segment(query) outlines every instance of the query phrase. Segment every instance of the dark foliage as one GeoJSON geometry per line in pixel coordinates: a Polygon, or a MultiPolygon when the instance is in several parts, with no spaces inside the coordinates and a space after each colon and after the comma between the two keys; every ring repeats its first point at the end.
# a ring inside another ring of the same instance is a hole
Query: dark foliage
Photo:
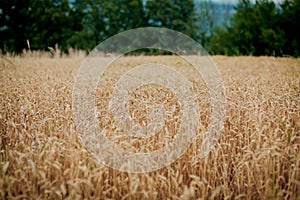
{"type": "MultiPolygon", "coordinates": [[[[0,48],[2,53],[12,52],[18,54],[25,49],[36,50],[46,50],[58,46],[62,52],[67,53],[69,48],[85,50],[89,51],[102,41],[111,36],[129,29],[149,26],[164,27],[179,31],[186,34],[199,42],[212,54],[239,55],[251,55],[300,56],[300,0],[285,0],[280,5],[268,0],[258,0],[254,3],[249,0],[240,0],[235,7],[235,11],[229,22],[225,21],[223,25],[214,28],[216,11],[213,3],[209,0],[204,0],[196,7],[193,0],[163,0],[159,1],[151,0],[144,1],[140,0],[0,0],[0,48]]],[[[152,52],[147,50],[147,54],[152,52]]]]}

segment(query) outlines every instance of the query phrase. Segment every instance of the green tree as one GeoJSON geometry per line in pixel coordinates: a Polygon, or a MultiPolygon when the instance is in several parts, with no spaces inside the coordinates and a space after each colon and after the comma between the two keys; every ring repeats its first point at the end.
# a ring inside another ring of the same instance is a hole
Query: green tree
{"type": "Polygon", "coordinates": [[[113,35],[123,31],[139,27],[145,26],[148,24],[145,20],[145,15],[144,13],[142,0],[116,0],[112,1],[108,0],[104,2],[105,14],[107,25],[106,27],[107,35],[113,35]]]}
{"type": "Polygon", "coordinates": [[[73,2],[73,8],[80,12],[79,16],[77,13],[78,20],[81,21],[82,29],[74,31],[73,35],[68,39],[68,42],[73,48],[78,49],[90,50],[93,48],[101,41],[105,38],[105,31],[106,27],[105,18],[105,10],[103,6],[102,0],[77,0],[73,2]]]}
{"type": "Polygon", "coordinates": [[[21,52],[23,48],[27,47],[26,41],[27,37],[28,28],[31,24],[29,19],[30,17],[29,12],[30,14],[31,9],[29,0],[0,0],[0,36],[1,40],[0,47],[3,53],[8,52],[21,52]]]}
{"type": "Polygon", "coordinates": [[[70,46],[68,43],[68,39],[73,35],[74,31],[82,29],[81,22],[76,19],[77,11],[72,10],[68,0],[54,0],[56,1],[48,0],[36,0],[32,2],[32,8],[34,11],[32,14],[32,22],[30,38],[32,45],[32,49],[47,49],[47,47],[53,47],[57,44],[62,51],[66,52],[70,46]]]}
{"type": "Polygon", "coordinates": [[[215,9],[215,4],[211,1],[213,0],[203,0],[199,2],[199,8],[197,11],[197,18],[196,22],[197,26],[197,34],[201,43],[202,46],[206,46],[210,35],[213,33],[213,29],[215,20],[214,18],[216,10],[215,9]]]}
{"type": "Polygon", "coordinates": [[[280,14],[280,20],[279,25],[282,30],[283,30],[285,35],[283,49],[284,54],[295,56],[300,56],[300,0],[286,0],[281,3],[282,12],[280,14]]]}
{"type": "Polygon", "coordinates": [[[69,40],[73,47],[82,49],[92,50],[95,46],[108,37],[129,29],[145,26],[147,25],[144,12],[142,0],[78,0],[76,2],[76,7],[80,7],[84,14],[83,19],[83,29],[74,33],[69,40]]]}
{"type": "Polygon", "coordinates": [[[196,17],[194,4],[193,0],[187,0],[183,1],[179,0],[162,0],[160,1],[148,0],[146,4],[146,15],[150,26],[163,27],[168,28],[185,33],[186,34],[195,39],[197,39],[197,27],[195,23],[196,17]]]}
{"type": "Polygon", "coordinates": [[[217,28],[215,33],[211,38],[211,42],[209,47],[209,51],[216,54],[239,55],[270,55],[281,56],[286,54],[295,56],[299,56],[299,16],[299,0],[286,0],[280,5],[276,5],[273,1],[267,0],[257,0],[254,5],[250,0],[240,0],[236,7],[236,13],[231,20],[231,23],[224,28],[217,28]]]}
{"type": "Polygon", "coordinates": [[[59,48],[65,52],[66,52],[70,46],[68,40],[76,30],[82,30],[81,21],[76,20],[78,13],[77,11],[72,9],[68,0],[12,0],[1,0],[1,7],[0,18],[1,24],[0,31],[0,35],[2,39],[1,48],[3,52],[14,52],[19,53],[24,49],[28,49],[29,47],[33,50],[45,50],[49,47],[53,47],[58,43],[59,48]]]}

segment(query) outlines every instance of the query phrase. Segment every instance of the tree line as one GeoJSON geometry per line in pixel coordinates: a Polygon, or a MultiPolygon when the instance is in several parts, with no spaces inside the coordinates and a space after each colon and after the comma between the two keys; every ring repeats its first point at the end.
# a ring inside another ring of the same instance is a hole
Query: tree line
{"type": "Polygon", "coordinates": [[[227,55],[262,55],[283,56],[287,55],[296,57],[300,56],[300,0],[285,0],[278,4],[270,0],[258,0],[254,2],[249,0],[240,0],[234,7],[234,14],[230,15],[230,19],[226,20],[220,25],[214,27],[214,20],[215,4],[210,0],[202,0],[195,6],[194,0],[162,0],[158,1],[152,0],[0,0],[0,53],[20,53],[24,50],[46,50],[57,45],[62,52],[67,53],[70,48],[89,51],[105,39],[120,32],[134,28],[151,26],[156,27],[164,27],[179,31],[186,34],[202,44],[209,53],[227,55]]]}

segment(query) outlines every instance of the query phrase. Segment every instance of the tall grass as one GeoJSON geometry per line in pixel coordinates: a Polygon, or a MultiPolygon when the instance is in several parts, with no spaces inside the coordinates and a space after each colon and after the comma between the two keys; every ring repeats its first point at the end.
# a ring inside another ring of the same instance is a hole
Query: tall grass
{"type": "MultiPolygon", "coordinates": [[[[97,163],[80,143],[72,118],[72,91],[77,71],[84,58],[83,53],[66,57],[53,59],[48,56],[30,55],[19,57],[3,56],[0,60],[0,76],[1,80],[0,91],[0,199],[106,199],[163,199],[167,198],[176,199],[300,199],[300,60],[291,58],[255,57],[212,57],[218,65],[226,87],[227,105],[227,115],[225,121],[225,130],[221,135],[215,148],[204,160],[198,157],[202,139],[198,137],[183,156],[171,165],[158,171],[144,174],[133,174],[117,171],[97,163]]],[[[199,135],[207,130],[210,114],[209,98],[204,82],[193,79],[193,72],[186,70],[186,62],[175,56],[163,57],[137,56],[139,57],[123,57],[117,61],[99,83],[96,94],[99,124],[108,130],[108,137],[112,139],[118,136],[114,129],[116,125],[112,116],[107,110],[107,103],[111,96],[113,86],[122,70],[147,62],[159,63],[171,65],[188,77],[193,86],[192,90],[196,93],[201,111],[200,121],[202,125],[199,135]]],[[[166,126],[156,137],[145,141],[137,140],[132,147],[124,146],[117,140],[115,144],[132,151],[152,151],[161,147],[158,142],[164,134],[176,135],[176,125],[181,121],[171,117],[180,116],[180,106],[176,104],[176,98],[167,90],[154,86],[140,88],[132,99],[132,106],[129,110],[135,117],[137,123],[147,122],[147,117],[143,115],[147,110],[147,106],[154,102],[158,103],[169,97],[166,108],[177,105],[166,126]]]]}

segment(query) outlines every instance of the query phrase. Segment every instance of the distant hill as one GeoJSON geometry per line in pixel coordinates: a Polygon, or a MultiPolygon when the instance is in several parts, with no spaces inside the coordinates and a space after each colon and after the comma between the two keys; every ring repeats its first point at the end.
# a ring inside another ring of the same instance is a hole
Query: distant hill
{"type": "Polygon", "coordinates": [[[221,1],[211,1],[195,0],[194,3],[195,3],[196,13],[199,14],[204,10],[202,9],[210,9],[210,12],[209,12],[212,17],[213,25],[213,27],[219,26],[223,26],[224,23],[229,23],[229,20],[231,16],[235,13],[235,8],[234,10],[235,5],[233,2],[227,1],[230,3],[219,2],[221,1]]]}

